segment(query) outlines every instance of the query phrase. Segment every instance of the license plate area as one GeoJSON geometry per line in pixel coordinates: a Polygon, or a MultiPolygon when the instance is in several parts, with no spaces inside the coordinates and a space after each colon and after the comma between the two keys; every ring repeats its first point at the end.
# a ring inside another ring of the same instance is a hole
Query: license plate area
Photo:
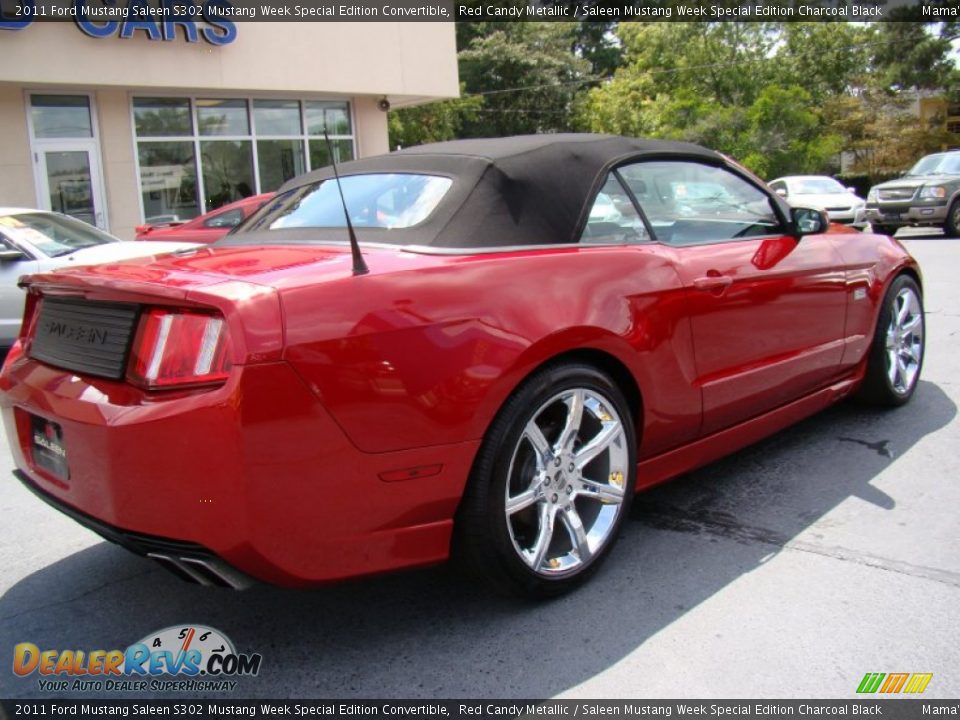
{"type": "Polygon", "coordinates": [[[62,428],[59,424],[38,416],[30,415],[30,444],[32,457],[34,465],[46,471],[57,478],[64,480],[69,480],[69,472],[62,428]]]}

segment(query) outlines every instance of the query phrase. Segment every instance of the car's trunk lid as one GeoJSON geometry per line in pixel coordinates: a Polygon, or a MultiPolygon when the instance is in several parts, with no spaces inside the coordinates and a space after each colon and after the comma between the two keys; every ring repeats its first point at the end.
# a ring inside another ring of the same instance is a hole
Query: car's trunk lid
{"type": "MultiPolygon", "coordinates": [[[[278,289],[347,278],[353,274],[349,246],[303,245],[269,245],[203,246],[155,258],[136,259],[29,276],[27,284],[37,287],[67,286],[80,288],[157,293],[165,297],[182,297],[187,293],[218,283],[233,282],[260,285],[278,289]]],[[[373,273],[436,264],[441,259],[433,256],[414,254],[387,248],[364,248],[364,254],[373,273]]]]}

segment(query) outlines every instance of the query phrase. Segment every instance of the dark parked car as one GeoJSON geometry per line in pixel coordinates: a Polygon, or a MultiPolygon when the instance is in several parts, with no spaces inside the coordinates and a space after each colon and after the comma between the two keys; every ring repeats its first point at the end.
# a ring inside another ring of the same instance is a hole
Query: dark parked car
{"type": "Polygon", "coordinates": [[[960,237],[960,150],[929,155],[921,159],[903,177],[874,186],[868,193],[866,217],[875,232],[892,235],[901,227],[912,226],[940,227],[948,237],[960,237]]]}
{"type": "Polygon", "coordinates": [[[33,275],[24,281],[29,297],[22,331],[0,374],[0,407],[20,479],[41,498],[108,538],[201,583],[239,586],[253,579],[298,586],[439,562],[452,558],[498,587],[536,596],[560,593],[589,578],[614,545],[634,494],[732,452],[853,394],[889,407],[907,403],[917,385],[925,348],[921,280],[916,262],[898,242],[874,234],[830,233],[822,210],[790,207],[763,182],[720,154],[690,144],[590,135],[548,135],[430,144],[342,165],[342,196],[331,168],[294,178],[237,231],[216,244],[155,259],[33,275]],[[348,242],[347,216],[360,242],[348,242]]]}

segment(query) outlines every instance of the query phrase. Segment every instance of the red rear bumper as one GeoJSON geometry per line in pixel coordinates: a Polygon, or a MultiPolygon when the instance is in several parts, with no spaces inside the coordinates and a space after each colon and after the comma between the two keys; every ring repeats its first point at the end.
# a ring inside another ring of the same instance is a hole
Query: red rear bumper
{"type": "Polygon", "coordinates": [[[31,484],[57,505],[76,510],[111,530],[194,545],[258,580],[287,585],[312,583],[438,562],[447,558],[452,521],[478,442],[433,446],[393,453],[368,454],[358,451],[289,365],[283,362],[235,367],[228,384],[211,390],[181,394],[147,394],[122,383],[80,377],[27,359],[17,360],[0,381],[0,407],[15,461],[31,484]],[[36,465],[32,460],[30,414],[60,423],[70,476],[65,483],[36,465]],[[407,472],[428,465],[429,472],[407,472]]]}

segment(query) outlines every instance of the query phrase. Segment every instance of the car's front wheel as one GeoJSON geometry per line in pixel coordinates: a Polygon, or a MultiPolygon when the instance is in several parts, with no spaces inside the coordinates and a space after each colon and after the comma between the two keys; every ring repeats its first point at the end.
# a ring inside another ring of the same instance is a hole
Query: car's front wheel
{"type": "Polygon", "coordinates": [[[952,203],[948,212],[946,221],[943,229],[946,236],[952,238],[956,238],[960,237],[960,198],[956,198],[952,203]]]}
{"type": "Polygon", "coordinates": [[[633,496],[636,469],[634,427],[628,404],[613,381],[594,367],[568,362],[550,366],[532,376],[511,397],[491,425],[480,450],[457,517],[454,558],[499,589],[533,598],[560,594],[580,584],[594,572],[613,546],[633,496]]]}
{"type": "Polygon", "coordinates": [[[896,234],[897,229],[896,227],[872,223],[871,224],[871,229],[873,233],[882,235],[886,235],[892,237],[896,234]]]}
{"type": "Polygon", "coordinates": [[[869,356],[865,379],[859,391],[859,398],[873,404],[891,407],[902,405],[907,402],[915,391],[922,366],[925,347],[925,331],[922,293],[914,279],[906,275],[899,275],[888,288],[884,299],[869,356]]]}

